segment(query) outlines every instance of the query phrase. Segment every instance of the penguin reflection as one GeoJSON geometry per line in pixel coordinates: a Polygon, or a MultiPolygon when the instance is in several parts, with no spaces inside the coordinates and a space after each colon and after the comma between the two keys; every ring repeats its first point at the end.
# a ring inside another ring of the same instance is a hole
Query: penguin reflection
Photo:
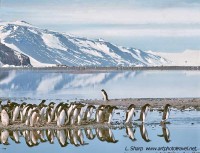
{"type": "Polygon", "coordinates": [[[141,124],[140,126],[140,130],[141,136],[142,137],[144,141],[149,142],[151,141],[148,136],[147,130],[146,129],[145,124],[141,124]]]}
{"type": "Polygon", "coordinates": [[[1,131],[1,143],[5,145],[9,145],[8,141],[9,135],[9,134],[8,130],[5,129],[1,131]]]}
{"type": "Polygon", "coordinates": [[[85,134],[86,136],[89,140],[93,140],[95,138],[95,134],[93,134],[93,132],[91,128],[84,128],[85,134]]]}
{"type": "Polygon", "coordinates": [[[109,128],[97,128],[95,129],[97,137],[100,141],[106,141],[110,143],[117,143],[118,141],[117,139],[116,141],[113,133],[111,129],[109,128]]]}
{"type": "Polygon", "coordinates": [[[20,143],[19,138],[20,134],[19,136],[19,131],[10,131],[9,134],[10,138],[16,143],[20,143]]]}
{"type": "Polygon", "coordinates": [[[55,143],[54,142],[54,138],[55,134],[53,129],[47,129],[46,131],[46,135],[47,139],[50,143],[51,144],[55,143]]]}
{"type": "Polygon", "coordinates": [[[164,138],[167,143],[171,141],[170,138],[170,132],[168,128],[167,129],[166,124],[162,124],[161,127],[162,125],[162,130],[163,134],[161,135],[157,135],[160,137],[164,137],[164,138]]]}
{"type": "Polygon", "coordinates": [[[126,133],[129,138],[133,141],[136,141],[136,139],[134,135],[136,131],[135,127],[134,129],[128,126],[126,126],[126,133]]]}
{"type": "Polygon", "coordinates": [[[56,133],[57,138],[59,143],[61,147],[63,147],[67,146],[68,142],[67,143],[67,138],[68,130],[63,129],[61,130],[57,130],[56,133]]]}

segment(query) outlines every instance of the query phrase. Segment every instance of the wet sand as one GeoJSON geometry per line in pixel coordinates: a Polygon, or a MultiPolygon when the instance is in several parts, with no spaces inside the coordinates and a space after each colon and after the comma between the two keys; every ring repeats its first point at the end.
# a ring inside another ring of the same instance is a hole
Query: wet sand
{"type": "Polygon", "coordinates": [[[108,101],[98,100],[84,100],[79,102],[81,102],[90,104],[95,105],[107,105],[118,106],[127,107],[131,104],[135,104],[138,109],[142,106],[148,103],[151,105],[151,108],[160,108],[167,104],[171,104],[172,106],[173,107],[182,110],[189,108],[195,108],[196,110],[200,110],[200,98],[140,98],[136,99],[130,98],[126,98],[128,99],[112,99],[108,101]]]}

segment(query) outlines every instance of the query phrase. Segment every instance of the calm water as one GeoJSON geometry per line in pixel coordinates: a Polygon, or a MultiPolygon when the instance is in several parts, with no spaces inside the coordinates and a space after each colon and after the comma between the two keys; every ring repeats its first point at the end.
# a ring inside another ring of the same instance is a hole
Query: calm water
{"type": "MultiPolygon", "coordinates": [[[[78,130],[59,130],[23,131],[8,131],[4,129],[0,130],[1,139],[0,152],[11,153],[15,152],[26,153],[38,152],[36,153],[75,152],[77,153],[84,152],[108,153],[113,152],[119,153],[144,152],[172,152],[172,150],[165,150],[166,148],[177,147],[180,149],[189,148],[186,152],[200,152],[200,111],[193,110],[181,111],[172,108],[169,120],[171,124],[167,124],[166,127],[160,127],[160,122],[162,114],[157,111],[153,111],[148,113],[146,124],[142,126],[134,125],[133,127],[113,128],[96,128],[86,129],[82,128],[78,130]],[[92,139],[85,134],[88,129],[92,134],[92,139]],[[127,130],[134,135],[132,139],[127,134],[127,130]],[[46,134],[50,131],[52,139],[46,134]],[[146,136],[142,135],[141,131],[145,132],[146,136]],[[156,151],[152,149],[161,149],[160,151],[156,151]],[[146,151],[150,147],[151,151],[146,151]]],[[[102,99],[100,90],[103,88],[107,91],[110,98],[136,98],[140,97],[144,98],[165,97],[200,97],[200,71],[132,71],[100,73],[84,73],[84,74],[60,72],[40,71],[10,71],[0,70],[0,98],[6,98],[14,99],[19,102],[21,98],[28,102],[38,102],[42,99],[51,99],[60,101],[62,99],[66,100],[83,99],[102,99]]],[[[113,117],[113,122],[117,122],[122,123],[125,117],[125,112],[118,110],[113,117]]],[[[139,118],[139,110],[136,114],[135,119],[139,118]]],[[[176,152],[184,152],[184,149],[176,152]]]]}
{"type": "Polygon", "coordinates": [[[61,72],[37,71],[4,71],[0,70],[0,97],[7,97],[11,98],[16,97],[21,98],[26,97],[38,99],[40,98],[53,99],[101,99],[102,97],[100,90],[105,89],[111,99],[118,98],[136,98],[140,97],[144,98],[173,97],[200,97],[200,71],[131,71],[119,72],[97,73],[88,73],[80,74],[61,72]]]}
{"type": "MultiPolygon", "coordinates": [[[[167,150],[156,151],[154,150],[148,151],[145,149],[153,148],[153,149],[177,147],[181,149],[187,147],[191,149],[184,152],[192,152],[192,150],[198,152],[200,151],[200,130],[199,132],[200,124],[200,112],[192,110],[182,112],[175,109],[171,111],[171,115],[169,120],[171,124],[162,127],[158,124],[161,118],[161,114],[157,111],[149,112],[146,124],[142,125],[133,125],[132,127],[128,126],[123,128],[110,128],[106,127],[102,128],[84,128],[69,130],[70,129],[56,130],[49,129],[47,130],[28,130],[16,131],[1,130],[1,140],[0,151],[7,153],[18,152],[23,153],[28,152],[30,153],[35,152],[40,153],[47,152],[51,153],[58,152],[71,152],[69,153],[78,152],[76,153],[85,152],[108,153],[113,152],[120,153],[139,152],[137,153],[146,152],[166,152],[167,150]],[[86,133],[92,133],[89,137],[86,133]],[[143,132],[146,135],[142,135],[143,132]],[[130,135],[132,132],[132,137],[130,135]]],[[[120,122],[124,117],[124,112],[120,111],[120,115],[115,113],[114,115],[113,122],[117,121],[120,122]]],[[[175,151],[181,153],[185,150],[181,150],[179,151],[175,151]]],[[[138,116],[136,116],[136,120],[138,116]]]]}

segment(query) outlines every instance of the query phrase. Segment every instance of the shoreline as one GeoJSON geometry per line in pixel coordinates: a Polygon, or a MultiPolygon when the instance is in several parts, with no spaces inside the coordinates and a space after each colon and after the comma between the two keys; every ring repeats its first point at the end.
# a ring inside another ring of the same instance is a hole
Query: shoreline
{"type": "Polygon", "coordinates": [[[123,107],[127,107],[131,104],[135,104],[137,109],[141,107],[147,103],[149,103],[151,106],[151,108],[156,109],[162,108],[164,105],[168,104],[168,103],[172,105],[172,107],[182,110],[192,107],[200,111],[200,98],[126,98],[124,99],[112,99],[106,102],[105,102],[102,100],[85,100],[79,101],[87,104],[98,105],[107,105],[123,107]]]}
{"type": "Polygon", "coordinates": [[[101,72],[118,71],[129,71],[146,70],[186,70],[191,71],[189,70],[196,71],[200,71],[200,66],[164,66],[146,67],[89,67],[85,66],[87,67],[0,67],[0,71],[9,70],[21,70],[21,71],[25,70],[34,71],[38,71],[42,70],[43,71],[50,71],[67,72],[91,72],[89,73],[96,72],[101,72]]]}
{"type": "MultiPolygon", "coordinates": [[[[159,109],[163,107],[163,106],[167,104],[171,104],[173,108],[180,109],[178,110],[183,110],[189,108],[193,108],[199,111],[200,111],[200,97],[194,97],[190,98],[129,98],[113,99],[109,99],[109,101],[105,101],[98,99],[80,99],[76,100],[60,99],[45,99],[47,104],[51,102],[55,102],[57,104],[61,103],[59,102],[70,103],[74,102],[77,103],[81,103],[93,105],[106,105],[117,106],[123,109],[123,108],[127,108],[130,104],[135,104],[137,110],[138,109],[139,109],[144,105],[148,103],[150,104],[152,109],[159,109]]],[[[3,100],[1,101],[5,102],[8,100],[14,101],[18,103],[24,102],[28,103],[33,104],[33,101],[35,101],[37,105],[40,101],[44,99],[32,99],[26,98],[28,99],[13,98],[15,99],[5,97],[1,97],[0,100],[3,100]]]]}

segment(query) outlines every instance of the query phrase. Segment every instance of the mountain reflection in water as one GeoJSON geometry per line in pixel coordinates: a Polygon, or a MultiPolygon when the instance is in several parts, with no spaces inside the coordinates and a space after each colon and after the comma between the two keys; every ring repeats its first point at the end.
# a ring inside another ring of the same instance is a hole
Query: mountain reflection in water
{"type": "Polygon", "coordinates": [[[131,98],[140,97],[145,98],[150,97],[154,98],[161,97],[199,97],[200,95],[199,89],[200,75],[200,71],[116,71],[108,72],[80,73],[49,71],[35,70],[25,70],[21,71],[11,70],[0,70],[0,97],[7,97],[11,98],[15,97],[22,98],[24,97],[29,98],[46,98],[53,99],[57,98],[68,99],[101,99],[101,95],[100,90],[104,89],[108,92],[110,99],[119,98],[131,98]]]}

